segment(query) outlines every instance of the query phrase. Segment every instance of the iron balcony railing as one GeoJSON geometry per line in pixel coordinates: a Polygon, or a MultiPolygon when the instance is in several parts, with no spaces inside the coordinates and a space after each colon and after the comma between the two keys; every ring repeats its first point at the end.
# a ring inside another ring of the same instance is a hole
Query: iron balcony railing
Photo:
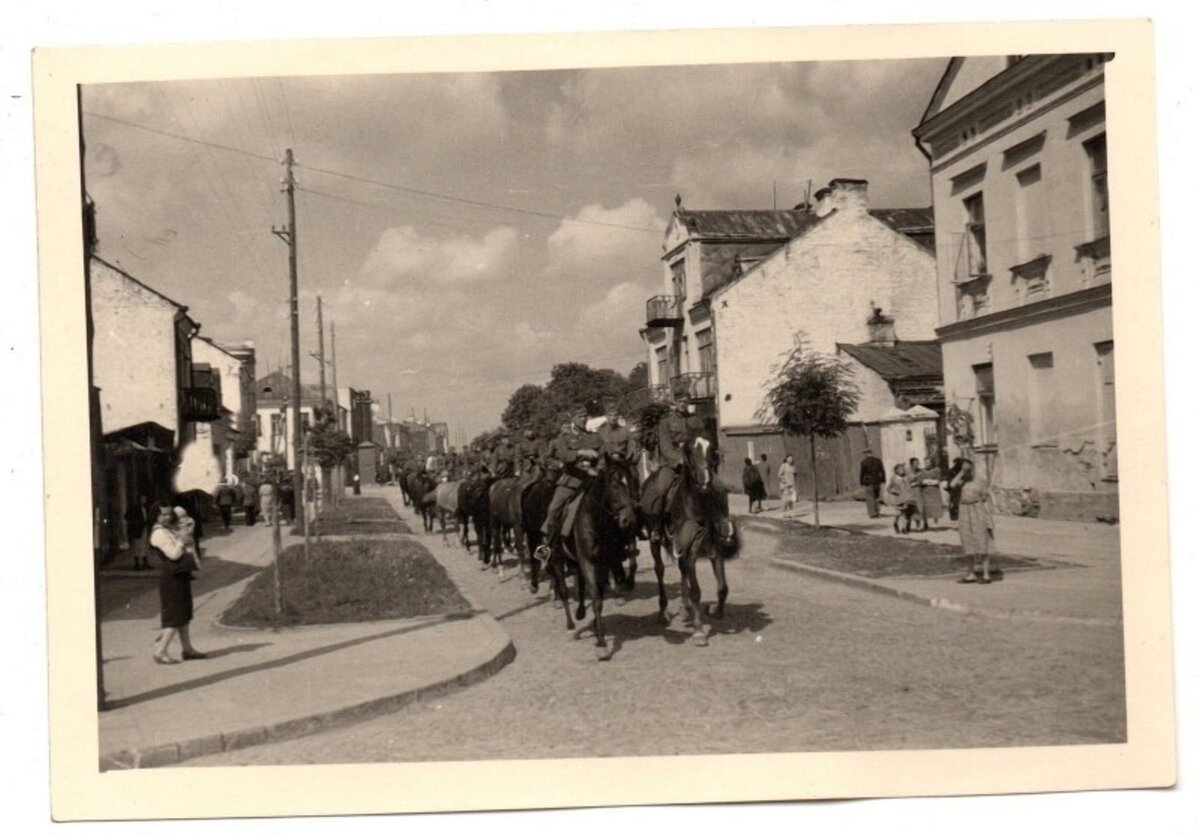
{"type": "Polygon", "coordinates": [[[218,420],[221,416],[220,411],[221,404],[219,394],[214,387],[188,387],[183,390],[182,405],[182,420],[186,422],[210,422],[218,420]]]}
{"type": "Polygon", "coordinates": [[[682,324],[683,319],[682,298],[674,295],[659,295],[649,299],[646,304],[646,321],[648,327],[670,327],[682,324]]]}
{"type": "Polygon", "coordinates": [[[716,396],[716,382],[714,372],[687,372],[672,378],[671,385],[672,394],[677,398],[692,401],[713,400],[716,396]]]}

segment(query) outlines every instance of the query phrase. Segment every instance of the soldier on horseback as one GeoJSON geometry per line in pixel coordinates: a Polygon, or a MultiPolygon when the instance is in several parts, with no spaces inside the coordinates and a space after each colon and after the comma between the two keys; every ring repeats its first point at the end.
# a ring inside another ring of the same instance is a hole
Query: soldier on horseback
{"type": "Polygon", "coordinates": [[[555,491],[542,528],[543,542],[536,550],[534,556],[543,563],[547,562],[553,553],[561,548],[561,531],[567,506],[591,477],[595,476],[600,453],[598,436],[583,432],[583,420],[567,420],[562,425],[561,432],[551,443],[548,453],[548,466],[559,471],[555,491]]]}
{"type": "Polygon", "coordinates": [[[660,465],[643,486],[642,503],[648,514],[660,522],[650,533],[651,540],[658,543],[664,540],[667,511],[670,507],[670,501],[681,482],[685,462],[687,445],[703,431],[703,422],[691,414],[686,402],[677,401],[671,410],[660,419],[657,429],[657,446],[660,465]]]}

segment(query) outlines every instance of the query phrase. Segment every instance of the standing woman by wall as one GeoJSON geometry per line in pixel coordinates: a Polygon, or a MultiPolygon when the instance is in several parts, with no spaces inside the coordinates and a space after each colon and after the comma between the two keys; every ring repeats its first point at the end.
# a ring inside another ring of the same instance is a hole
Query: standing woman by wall
{"type": "Polygon", "coordinates": [[[990,555],[994,548],[994,527],[991,507],[991,496],[988,484],[977,477],[974,464],[971,460],[964,460],[958,474],[952,482],[951,487],[960,487],[959,530],[964,555],[971,561],[970,571],[958,582],[989,584],[993,581],[989,565],[990,555]]]}
{"type": "Polygon", "coordinates": [[[783,511],[785,516],[794,509],[797,496],[796,473],[793,456],[789,454],[784,459],[779,468],[778,475],[780,496],[783,501],[783,511]]]}
{"type": "Polygon", "coordinates": [[[188,549],[184,537],[172,529],[174,515],[170,506],[159,507],[149,541],[150,550],[155,554],[159,564],[159,587],[162,630],[154,645],[153,660],[159,664],[177,664],[180,660],[169,655],[169,646],[176,635],[180,636],[183,660],[206,658],[205,654],[198,652],[191,643],[189,628],[193,615],[193,605],[191,589],[192,571],[198,567],[194,557],[188,549]]]}

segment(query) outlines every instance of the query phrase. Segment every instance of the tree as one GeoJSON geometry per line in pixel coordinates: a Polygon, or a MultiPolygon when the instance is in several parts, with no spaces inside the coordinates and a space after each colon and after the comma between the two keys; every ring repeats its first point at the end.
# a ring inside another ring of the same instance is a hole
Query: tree
{"type": "Polygon", "coordinates": [[[860,393],[855,383],[852,367],[844,361],[809,349],[804,334],[797,332],[794,347],[783,354],[780,362],[773,366],[769,389],[756,415],[757,420],[769,421],[773,418],[785,431],[809,437],[813,482],[814,524],[819,527],[819,498],[815,441],[817,437],[830,438],[846,431],[848,419],[857,409],[860,393]]]}

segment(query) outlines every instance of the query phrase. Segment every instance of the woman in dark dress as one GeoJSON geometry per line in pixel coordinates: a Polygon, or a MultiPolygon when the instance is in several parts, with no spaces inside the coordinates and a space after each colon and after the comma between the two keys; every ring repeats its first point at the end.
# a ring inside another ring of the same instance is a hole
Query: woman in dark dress
{"type": "Polygon", "coordinates": [[[193,615],[193,602],[191,589],[192,571],[197,566],[194,556],[189,552],[185,538],[173,530],[174,514],[170,507],[164,505],[158,509],[155,522],[150,535],[149,546],[159,565],[159,587],[162,631],[154,645],[153,660],[159,664],[177,664],[180,660],[169,655],[169,647],[176,634],[180,637],[183,660],[202,659],[207,656],[197,651],[190,641],[189,628],[193,615]]]}
{"type": "Polygon", "coordinates": [[[748,498],[748,507],[749,513],[756,513],[755,504],[759,504],[758,510],[761,511],[763,500],[767,497],[761,473],[750,458],[746,458],[744,462],[743,479],[743,486],[748,498]]]}

